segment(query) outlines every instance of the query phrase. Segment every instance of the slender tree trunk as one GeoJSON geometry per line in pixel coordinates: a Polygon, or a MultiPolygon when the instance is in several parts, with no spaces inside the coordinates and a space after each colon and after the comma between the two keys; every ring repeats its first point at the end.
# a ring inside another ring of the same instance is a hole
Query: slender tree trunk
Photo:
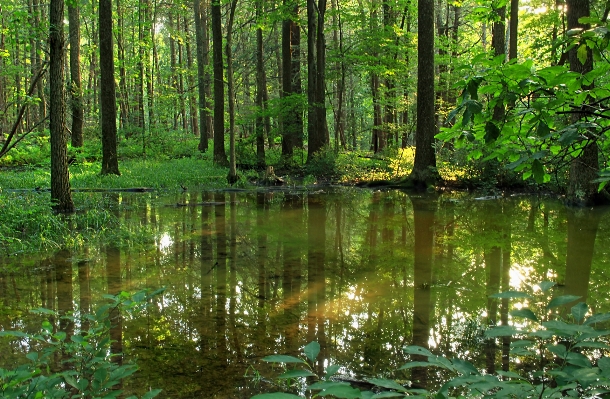
{"type": "Polygon", "coordinates": [[[116,0],[117,16],[117,51],[119,70],[119,89],[118,93],[119,107],[119,115],[120,127],[124,129],[130,125],[130,117],[129,102],[127,84],[127,74],[125,65],[126,61],[125,56],[124,25],[123,12],[120,0],[116,0]]]}
{"type": "Polygon", "coordinates": [[[199,124],[201,127],[200,142],[199,140],[198,150],[205,153],[208,149],[208,141],[209,135],[207,119],[206,100],[206,83],[205,79],[206,73],[205,68],[206,66],[204,53],[205,53],[204,43],[205,39],[202,10],[201,4],[202,0],[194,0],[194,12],[197,56],[197,86],[198,92],[199,124]]]}
{"type": "Polygon", "coordinates": [[[72,123],[71,132],[71,143],[73,147],[82,147],[84,143],[83,134],[84,112],[82,98],[80,62],[80,27],[79,6],[72,2],[68,2],[68,6],[70,43],[70,70],[71,82],[70,86],[71,102],[72,123]]]}
{"type": "Polygon", "coordinates": [[[518,26],[519,4],[519,0],[511,0],[509,28],[510,32],[509,41],[509,60],[516,59],[518,54],[518,26]]]}
{"type": "Polygon", "coordinates": [[[222,36],[222,21],[220,0],[212,0],[211,8],[212,22],[213,56],[214,88],[214,162],[219,165],[224,166],[228,166],[228,162],[225,150],[224,138],[224,86],[222,36]]]}
{"type": "Polygon", "coordinates": [[[99,40],[101,84],[101,94],[100,98],[101,108],[102,152],[102,174],[113,174],[120,175],[118,164],[117,146],[116,105],[116,92],[114,75],[114,71],[112,13],[112,5],[111,0],[99,0],[99,40]]]}
{"type": "Polygon", "coordinates": [[[200,135],[197,114],[196,99],[193,91],[192,91],[195,86],[193,75],[189,72],[193,69],[193,56],[191,48],[191,37],[189,33],[189,25],[186,16],[183,18],[184,24],[184,32],[186,39],[186,51],[188,74],[188,91],[190,122],[193,134],[196,136],[200,135]]]}
{"type": "Polygon", "coordinates": [[[230,149],[230,156],[229,173],[227,179],[229,184],[234,184],[238,179],[236,169],[235,135],[235,97],[234,80],[233,67],[232,44],[232,34],[235,11],[238,0],[232,0],[230,7],[230,12],[227,27],[226,51],[227,63],[228,94],[229,116],[230,149]]]}
{"type": "MultiPolygon", "coordinates": [[[[261,168],[265,168],[265,143],[264,118],[262,114],[264,111],[264,93],[266,89],[266,81],[263,55],[263,32],[260,26],[256,32],[256,104],[257,114],[255,124],[256,143],[257,155],[257,167],[261,168]]],[[[259,0],[255,2],[256,10],[256,16],[258,22],[261,18],[263,10],[263,1],[259,0]]],[[[285,132],[282,144],[282,156],[285,156],[284,152],[285,148],[284,141],[289,140],[285,132]]],[[[283,37],[282,39],[282,46],[285,45],[283,37]]],[[[287,128],[286,120],[283,128],[287,128]]]]}
{"type": "Polygon", "coordinates": [[[49,20],[50,24],[49,39],[50,65],[50,108],[51,172],[51,198],[53,209],[58,212],[69,213],[74,211],[70,185],[67,155],[67,135],[65,129],[64,68],[64,0],[51,0],[50,5],[49,20]]]}

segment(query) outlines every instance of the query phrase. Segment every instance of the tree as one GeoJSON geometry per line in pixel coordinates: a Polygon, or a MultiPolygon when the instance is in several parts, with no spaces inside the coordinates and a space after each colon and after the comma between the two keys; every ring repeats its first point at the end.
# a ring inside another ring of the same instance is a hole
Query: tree
{"type": "Polygon", "coordinates": [[[436,159],[435,148],[433,147],[436,130],[434,82],[435,77],[434,58],[434,0],[423,0],[418,3],[418,51],[417,114],[416,149],[413,169],[407,180],[415,186],[426,186],[435,183],[440,177],[436,168],[436,159]]]}
{"type": "Polygon", "coordinates": [[[50,74],[50,123],[51,145],[51,198],[53,209],[58,212],[69,213],[74,211],[70,185],[67,154],[67,135],[64,127],[65,123],[64,74],[64,36],[63,32],[64,24],[64,0],[51,0],[49,16],[50,26],[49,30],[50,74]]]}
{"type": "Polygon", "coordinates": [[[117,115],[116,106],[116,93],[114,73],[114,55],[112,19],[112,0],[99,0],[99,41],[100,63],[100,101],[102,140],[102,175],[111,174],[120,175],[118,166],[117,143],[117,132],[116,119],[117,115]]]}
{"type": "Polygon", "coordinates": [[[72,123],[71,132],[71,143],[73,147],[83,147],[83,134],[84,112],[82,98],[82,89],[80,65],[80,18],[79,5],[72,1],[68,1],[70,54],[70,73],[71,81],[70,86],[72,123]]]}
{"type": "Polygon", "coordinates": [[[219,0],[212,0],[211,6],[212,24],[213,60],[214,93],[214,162],[219,165],[228,167],[228,162],[225,150],[224,139],[224,85],[222,37],[222,26],[221,5],[219,0]]]}
{"type": "Polygon", "coordinates": [[[230,4],[230,9],[229,18],[227,26],[227,35],[225,51],[226,51],[227,63],[227,69],[229,106],[230,132],[230,153],[229,172],[227,178],[228,184],[234,184],[238,179],[236,168],[235,127],[235,95],[233,65],[232,44],[233,26],[236,6],[238,0],[233,0],[230,4]]]}
{"type": "Polygon", "coordinates": [[[205,153],[208,149],[208,140],[209,132],[207,120],[207,103],[206,82],[205,78],[206,74],[205,68],[207,64],[206,60],[207,56],[204,43],[207,41],[206,26],[202,12],[201,4],[202,0],[194,0],[194,11],[196,42],[197,66],[197,77],[198,101],[200,132],[200,140],[198,150],[205,153]]]}
{"type": "Polygon", "coordinates": [[[315,0],[307,0],[308,42],[307,58],[308,70],[308,154],[307,163],[311,162],[314,158],[316,153],[324,148],[328,143],[328,133],[326,121],[325,92],[325,53],[324,20],[326,8],[326,0],[318,0],[316,5],[315,0]]]}

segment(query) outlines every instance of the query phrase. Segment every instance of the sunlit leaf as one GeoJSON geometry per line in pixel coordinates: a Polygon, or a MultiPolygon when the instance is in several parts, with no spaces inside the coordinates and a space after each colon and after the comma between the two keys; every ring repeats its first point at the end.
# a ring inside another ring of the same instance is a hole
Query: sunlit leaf
{"type": "Polygon", "coordinates": [[[610,320],[610,313],[602,313],[600,314],[595,314],[589,317],[585,320],[583,324],[587,325],[597,323],[603,322],[609,320],[610,320]]]}
{"type": "Polygon", "coordinates": [[[519,331],[512,326],[497,326],[492,328],[485,331],[485,337],[489,338],[505,336],[511,336],[514,334],[518,333],[519,331]]]}
{"type": "Polygon", "coordinates": [[[567,362],[576,366],[589,368],[591,367],[591,363],[589,359],[585,356],[579,353],[574,352],[570,352],[567,356],[567,362]]]}
{"type": "Polygon", "coordinates": [[[317,357],[320,351],[320,345],[318,342],[312,341],[304,347],[304,352],[307,358],[313,363],[317,357]]]}
{"type": "Polygon", "coordinates": [[[578,59],[583,65],[586,63],[588,55],[588,49],[586,44],[582,44],[578,47],[577,54],[578,59]]]}

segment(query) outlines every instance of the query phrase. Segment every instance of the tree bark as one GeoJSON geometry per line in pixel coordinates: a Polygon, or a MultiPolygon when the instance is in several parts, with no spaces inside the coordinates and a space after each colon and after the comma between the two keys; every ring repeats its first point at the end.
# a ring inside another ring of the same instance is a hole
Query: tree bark
{"type": "Polygon", "coordinates": [[[202,152],[207,152],[208,148],[208,143],[209,133],[208,128],[206,103],[207,99],[206,94],[206,83],[205,79],[206,73],[205,68],[207,64],[205,61],[205,50],[204,46],[205,36],[201,3],[202,0],[194,0],[194,11],[196,42],[197,68],[197,84],[198,94],[199,124],[201,128],[200,141],[199,140],[198,150],[202,152]]]}
{"type": "Polygon", "coordinates": [[[228,94],[229,116],[230,151],[229,173],[227,178],[228,184],[234,184],[238,179],[236,169],[235,129],[235,99],[234,78],[233,67],[232,44],[232,34],[235,11],[238,0],[233,0],[230,4],[230,10],[227,27],[226,51],[227,63],[228,94]]]}
{"type": "MultiPolygon", "coordinates": [[[[263,32],[260,25],[256,32],[256,102],[257,114],[255,124],[257,163],[257,167],[261,168],[265,168],[265,137],[263,111],[264,113],[264,94],[266,83],[263,54],[263,32]]],[[[255,2],[256,8],[256,14],[257,22],[261,18],[263,10],[263,0],[259,0],[255,2]]],[[[285,148],[284,141],[289,140],[286,136],[286,130],[284,130],[284,137],[282,143],[282,156],[285,156],[284,152],[285,148]]],[[[287,129],[287,121],[284,121],[284,129],[287,129]]],[[[285,40],[282,36],[282,47],[285,40]]],[[[283,25],[286,23],[284,20],[283,25]]]]}
{"type": "Polygon", "coordinates": [[[509,27],[510,32],[509,41],[509,60],[516,59],[518,54],[518,24],[519,4],[519,0],[511,0],[510,16],[509,27]]]}
{"type": "Polygon", "coordinates": [[[220,0],[212,0],[211,8],[212,22],[213,60],[214,88],[214,162],[219,165],[224,166],[228,166],[228,162],[225,150],[224,139],[224,85],[223,62],[222,35],[222,21],[220,0]]]}
{"type": "Polygon", "coordinates": [[[117,114],[116,105],[116,92],[114,74],[112,12],[112,4],[111,0],[99,0],[99,40],[100,62],[100,92],[102,143],[102,168],[101,172],[103,175],[110,174],[120,175],[118,166],[117,143],[117,133],[116,118],[117,114]]]}
{"type": "Polygon", "coordinates": [[[51,199],[53,208],[56,212],[69,213],[74,211],[70,185],[67,155],[67,135],[64,127],[65,123],[64,72],[64,0],[51,0],[49,17],[50,25],[49,34],[50,70],[50,130],[51,152],[51,199]]]}
{"type": "Polygon", "coordinates": [[[73,147],[82,147],[84,143],[83,132],[84,114],[82,98],[82,89],[80,65],[80,29],[79,6],[72,2],[68,2],[68,6],[70,43],[70,70],[71,82],[70,86],[71,102],[72,123],[71,132],[71,143],[73,147]]]}

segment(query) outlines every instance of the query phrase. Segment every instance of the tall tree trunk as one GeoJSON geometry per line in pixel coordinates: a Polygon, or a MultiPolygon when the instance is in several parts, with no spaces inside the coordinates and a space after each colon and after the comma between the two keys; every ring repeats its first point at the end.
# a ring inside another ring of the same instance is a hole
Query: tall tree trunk
{"type": "MultiPolygon", "coordinates": [[[[579,156],[573,159],[570,165],[568,189],[568,197],[571,202],[577,203],[590,204],[603,201],[604,199],[597,190],[597,184],[593,181],[598,177],[599,167],[599,161],[598,146],[595,137],[588,133],[582,140],[583,149],[579,156]]],[[[589,24],[580,23],[578,19],[590,16],[590,5],[589,0],[567,0],[567,29],[570,30],[579,28],[586,29],[591,28],[589,24]]],[[[593,70],[593,63],[592,50],[586,46],[586,59],[584,63],[579,60],[578,51],[580,51],[580,46],[575,46],[569,51],[568,56],[570,70],[583,75],[593,70]]],[[[573,114],[573,123],[584,117],[580,114],[573,114]]],[[[582,88],[584,89],[592,89],[593,85],[582,88]]]]}
{"type": "Polygon", "coordinates": [[[228,93],[229,117],[230,149],[230,161],[229,168],[230,168],[227,180],[229,184],[234,184],[238,179],[236,169],[235,133],[235,97],[234,80],[233,67],[232,44],[232,35],[234,18],[236,6],[238,0],[232,0],[230,6],[230,10],[227,28],[226,50],[227,64],[228,93]]]}
{"type": "Polygon", "coordinates": [[[102,148],[102,174],[113,174],[120,175],[118,164],[117,146],[116,105],[116,92],[114,74],[113,39],[112,16],[112,5],[111,0],[99,0],[99,39],[101,86],[101,94],[100,98],[101,112],[102,148]]]}
{"type": "Polygon", "coordinates": [[[69,1],[68,5],[70,45],[70,70],[71,82],[70,86],[71,102],[72,123],[71,132],[71,143],[73,147],[82,147],[84,143],[83,132],[84,114],[82,98],[80,62],[80,28],[79,5],[69,1]]]}
{"type": "Polygon", "coordinates": [[[116,0],[117,16],[117,51],[119,70],[119,89],[118,93],[119,107],[119,115],[120,127],[124,129],[130,125],[130,119],[132,119],[129,108],[129,102],[127,84],[127,74],[125,65],[126,63],[125,51],[124,28],[123,10],[122,9],[120,0],[116,0]]]}
{"type": "Polygon", "coordinates": [[[50,0],[49,17],[50,27],[49,31],[50,73],[50,117],[51,163],[51,198],[53,209],[58,212],[69,213],[74,212],[74,205],[72,199],[67,158],[67,135],[64,127],[65,121],[64,76],[64,0],[50,0]]]}
{"type": "Polygon", "coordinates": [[[435,120],[434,59],[434,40],[435,36],[434,29],[434,0],[423,0],[418,2],[418,59],[417,108],[416,150],[413,170],[408,178],[415,186],[426,186],[434,183],[440,178],[436,166],[436,156],[434,146],[434,136],[436,132],[435,120]]]}
{"type": "MultiPolygon", "coordinates": [[[[266,80],[263,55],[263,33],[261,25],[256,31],[256,104],[257,114],[255,124],[256,143],[257,155],[257,167],[261,168],[265,168],[265,142],[264,119],[263,115],[264,109],[264,93],[266,89],[266,80]]],[[[256,17],[259,24],[263,23],[260,20],[263,10],[263,1],[259,0],[255,2],[256,10],[256,17]]],[[[284,152],[285,148],[284,141],[289,140],[285,131],[282,143],[282,156],[285,156],[284,152]]],[[[289,127],[285,120],[284,128],[289,127]]],[[[285,45],[283,37],[282,39],[282,46],[285,45]]]]}
{"type": "Polygon", "coordinates": [[[193,68],[193,56],[191,48],[191,37],[189,33],[189,24],[185,15],[183,19],[184,25],[184,32],[186,39],[186,51],[188,74],[188,91],[190,122],[193,134],[196,136],[200,135],[199,129],[199,125],[197,117],[196,99],[193,91],[192,90],[195,86],[194,78],[191,72],[193,68]]]}
{"type": "Polygon", "coordinates": [[[307,162],[309,163],[313,161],[317,152],[323,149],[328,143],[328,131],[326,121],[325,92],[325,53],[324,20],[326,8],[326,0],[318,0],[316,5],[315,0],[307,0],[308,40],[308,55],[307,59],[308,67],[308,155],[307,162]]]}
{"type": "Polygon", "coordinates": [[[519,4],[519,0],[511,0],[509,28],[510,32],[509,41],[509,60],[516,59],[518,54],[518,26],[519,4]]]}
{"type": "Polygon", "coordinates": [[[228,162],[225,150],[224,137],[224,85],[222,37],[222,21],[220,0],[212,0],[211,6],[212,24],[213,58],[214,88],[214,162],[219,165],[224,166],[228,166],[228,162]]]}
{"type": "Polygon", "coordinates": [[[205,153],[208,149],[208,141],[209,135],[207,119],[206,98],[206,79],[205,81],[206,71],[205,52],[204,41],[206,40],[205,36],[201,3],[203,0],[194,0],[194,12],[196,40],[197,60],[197,85],[198,93],[199,123],[201,127],[200,142],[199,140],[198,150],[205,153]]]}

